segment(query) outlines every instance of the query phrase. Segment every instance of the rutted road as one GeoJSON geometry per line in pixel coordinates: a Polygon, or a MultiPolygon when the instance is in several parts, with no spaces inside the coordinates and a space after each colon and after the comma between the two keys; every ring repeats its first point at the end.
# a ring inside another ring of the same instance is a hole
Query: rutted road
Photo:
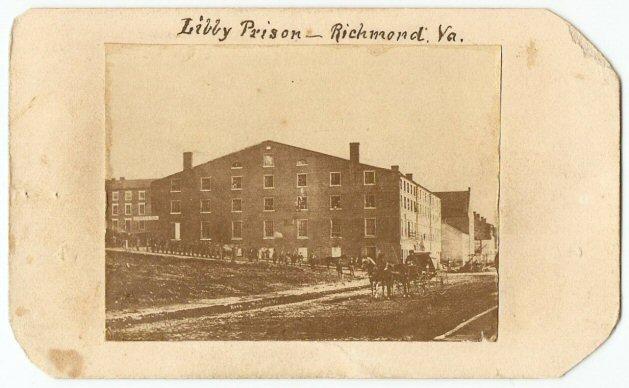
{"type": "MultiPolygon", "coordinates": [[[[113,340],[314,340],[404,340],[427,341],[445,333],[477,314],[497,305],[497,284],[495,276],[479,275],[469,275],[449,284],[443,294],[431,293],[423,297],[415,296],[403,299],[398,293],[394,299],[371,298],[368,289],[336,293],[315,299],[242,311],[200,316],[194,316],[133,324],[108,328],[108,339],[113,340]]],[[[495,338],[497,331],[497,314],[488,314],[481,319],[460,330],[454,340],[478,340],[495,338]]]]}

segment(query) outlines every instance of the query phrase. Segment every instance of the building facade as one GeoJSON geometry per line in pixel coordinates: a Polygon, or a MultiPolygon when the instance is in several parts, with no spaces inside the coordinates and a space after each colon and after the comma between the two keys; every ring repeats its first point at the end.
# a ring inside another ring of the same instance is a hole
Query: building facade
{"type": "MultiPolygon", "coordinates": [[[[401,241],[400,239],[402,257],[406,258],[411,251],[416,252],[428,252],[436,263],[441,257],[441,201],[437,196],[413,180],[413,175],[408,173],[400,177],[400,219],[401,241]]],[[[392,171],[399,171],[399,166],[391,166],[392,171]]]]}
{"type": "Polygon", "coordinates": [[[438,192],[434,194],[441,199],[441,205],[442,241],[442,261],[457,264],[464,263],[473,258],[476,246],[474,236],[474,219],[470,205],[471,189],[464,191],[460,191],[438,192]]]}
{"type": "Polygon", "coordinates": [[[497,230],[494,225],[487,222],[486,218],[475,212],[474,211],[475,239],[475,256],[481,263],[488,264],[494,263],[496,254],[498,253],[498,245],[497,230]]]}
{"type": "Polygon", "coordinates": [[[154,217],[151,210],[150,193],[150,189],[151,179],[138,179],[128,180],[122,177],[119,180],[111,179],[106,181],[105,186],[107,198],[106,218],[107,222],[107,239],[110,244],[117,243],[145,245],[151,230],[151,222],[154,217]]]}
{"type": "Polygon", "coordinates": [[[193,167],[192,153],[184,153],[182,171],[152,182],[150,187],[152,211],[157,217],[154,230],[156,238],[191,243],[213,243],[234,245],[245,249],[299,252],[305,257],[313,253],[320,257],[347,255],[352,256],[366,255],[375,257],[382,253],[391,261],[403,260],[410,250],[434,250],[434,255],[438,255],[441,249],[440,236],[440,211],[433,208],[441,205],[434,195],[414,182],[411,175],[403,175],[396,166],[387,169],[360,163],[359,143],[350,143],[350,158],[346,159],[272,141],[264,142],[193,167]],[[425,217],[420,212],[425,205],[425,217]],[[427,194],[420,200],[422,192],[427,194]]]}

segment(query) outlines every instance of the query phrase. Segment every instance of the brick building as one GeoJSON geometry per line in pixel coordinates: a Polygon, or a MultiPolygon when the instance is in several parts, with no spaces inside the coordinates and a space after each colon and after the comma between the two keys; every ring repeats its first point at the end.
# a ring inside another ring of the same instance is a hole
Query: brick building
{"type": "Polygon", "coordinates": [[[350,158],[346,159],[272,141],[264,142],[193,167],[192,153],[183,153],[183,171],[153,181],[150,186],[152,211],[159,219],[154,224],[155,237],[164,240],[177,240],[190,243],[209,242],[251,248],[293,252],[297,250],[305,256],[312,252],[319,256],[366,255],[374,256],[379,252],[396,261],[406,256],[409,250],[428,251],[438,260],[441,249],[441,212],[439,198],[415,182],[411,174],[403,175],[395,165],[387,169],[360,163],[359,143],[350,143],[350,158]]]}
{"type": "Polygon", "coordinates": [[[150,225],[151,221],[154,217],[151,212],[150,195],[150,185],[153,179],[138,179],[128,180],[122,177],[119,179],[110,179],[105,182],[105,186],[107,198],[107,220],[108,242],[113,243],[114,236],[118,242],[128,241],[129,243],[142,245],[146,243],[146,239],[150,232],[150,225]]]}

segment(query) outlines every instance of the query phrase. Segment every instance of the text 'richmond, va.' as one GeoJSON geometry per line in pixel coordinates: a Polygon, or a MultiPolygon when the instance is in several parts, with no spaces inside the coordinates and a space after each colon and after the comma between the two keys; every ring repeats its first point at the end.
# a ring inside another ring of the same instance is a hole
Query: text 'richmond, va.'
{"type": "Polygon", "coordinates": [[[451,25],[440,24],[434,27],[420,25],[411,29],[385,29],[365,26],[362,22],[355,24],[337,22],[329,27],[325,33],[314,31],[310,28],[280,27],[274,25],[269,21],[261,23],[248,19],[240,21],[236,27],[223,22],[219,18],[215,19],[201,16],[197,18],[183,18],[177,36],[184,35],[203,35],[215,38],[221,43],[232,36],[260,40],[276,40],[295,41],[303,39],[329,39],[337,43],[362,40],[375,41],[431,43],[460,43],[464,41],[451,25]]]}

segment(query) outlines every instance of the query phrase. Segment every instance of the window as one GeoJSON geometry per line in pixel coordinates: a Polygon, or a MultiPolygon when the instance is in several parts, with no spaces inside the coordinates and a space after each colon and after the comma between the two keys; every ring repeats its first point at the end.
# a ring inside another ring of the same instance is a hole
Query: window
{"type": "Polygon", "coordinates": [[[274,222],[271,220],[266,220],[264,221],[263,222],[263,237],[268,239],[274,237],[274,222]]]}
{"type": "Polygon", "coordinates": [[[376,219],[374,218],[365,218],[364,225],[364,231],[365,237],[375,237],[376,231],[376,219]]]}
{"type": "Polygon", "coordinates": [[[233,221],[232,224],[232,239],[237,240],[242,239],[242,228],[243,222],[241,221],[233,221]]]}
{"type": "Polygon", "coordinates": [[[330,186],[340,186],[341,184],[341,173],[339,172],[330,172],[330,186]]]}
{"type": "Polygon", "coordinates": [[[330,222],[330,237],[335,238],[340,238],[341,236],[341,225],[339,220],[331,219],[330,222]]]}
{"type": "Polygon", "coordinates": [[[181,192],[181,179],[177,178],[171,180],[171,187],[170,191],[173,192],[181,192]]]}
{"type": "Polygon", "coordinates": [[[330,209],[333,210],[340,210],[341,208],[341,196],[339,195],[331,195],[330,198],[330,209]]]}
{"type": "Polygon", "coordinates": [[[179,222],[174,222],[176,223],[172,223],[172,231],[171,238],[174,240],[180,240],[180,226],[181,226],[179,222]]]}
{"type": "Polygon", "coordinates": [[[243,168],[242,164],[238,161],[236,161],[232,163],[231,169],[241,169],[243,168]]]}
{"type": "Polygon", "coordinates": [[[200,183],[200,190],[203,191],[210,191],[211,189],[211,178],[209,177],[202,177],[200,183]]]}
{"type": "Polygon", "coordinates": [[[111,219],[111,228],[115,231],[119,230],[118,229],[118,221],[117,219],[113,219],[112,221],[111,219]]]}
{"type": "Polygon", "coordinates": [[[181,201],[177,200],[171,200],[170,204],[171,210],[171,214],[180,214],[181,212],[181,201]]]}
{"type": "Polygon", "coordinates": [[[112,215],[118,215],[118,204],[112,204],[112,208],[111,209],[112,215]]]}
{"type": "Polygon", "coordinates": [[[138,206],[138,215],[145,215],[146,213],[146,207],[145,203],[139,203],[138,206]]]}
{"type": "Polygon", "coordinates": [[[128,203],[126,203],[125,206],[125,215],[132,215],[132,204],[128,203]]]}
{"type": "Polygon", "coordinates": [[[301,220],[297,220],[297,237],[301,239],[305,239],[308,238],[308,220],[306,219],[299,219],[301,220]]]}
{"type": "Polygon", "coordinates": [[[364,171],[364,184],[367,185],[374,185],[375,183],[375,171],[364,171]]]}
{"type": "Polygon", "coordinates": [[[201,213],[210,213],[211,211],[211,203],[210,199],[202,199],[201,202],[201,213]]]}
{"type": "Polygon", "coordinates": [[[211,226],[209,221],[201,221],[201,227],[200,225],[201,230],[201,234],[200,239],[203,240],[210,240],[211,238],[211,234],[210,232],[211,226]]]}
{"type": "Polygon", "coordinates": [[[232,176],[232,180],[231,187],[232,190],[241,190],[242,188],[242,176],[232,176]]]}
{"type": "Polygon", "coordinates": [[[308,197],[306,196],[298,196],[297,199],[297,210],[308,210],[308,197]]]}
{"type": "Polygon", "coordinates": [[[133,198],[133,192],[131,191],[125,191],[125,201],[131,201],[133,198]]]}
{"type": "Polygon", "coordinates": [[[119,193],[118,191],[114,191],[111,193],[112,199],[113,203],[114,202],[119,200],[119,193]]]}
{"type": "Polygon", "coordinates": [[[146,191],[142,190],[140,191],[138,191],[138,200],[143,201],[147,200],[146,199],[146,191]]]}
{"type": "Polygon", "coordinates": [[[242,212],[242,199],[240,198],[233,198],[232,201],[232,212],[242,212]]]}
{"type": "Polygon", "coordinates": [[[263,156],[263,167],[273,167],[274,165],[273,156],[271,155],[266,154],[264,155],[263,156]]]}
{"type": "Polygon", "coordinates": [[[131,232],[131,226],[132,220],[130,218],[126,218],[125,221],[124,227],[126,232],[131,232]]]}
{"type": "Polygon", "coordinates": [[[307,174],[297,174],[297,187],[306,187],[307,185],[307,174]]]}
{"type": "Polygon", "coordinates": [[[274,211],[274,198],[272,197],[268,197],[264,198],[264,211],[274,211]]]}
{"type": "Polygon", "coordinates": [[[375,195],[373,194],[365,194],[364,201],[364,208],[368,209],[372,209],[376,208],[375,197],[375,195]]]}
{"type": "Polygon", "coordinates": [[[140,231],[142,232],[146,230],[146,225],[144,220],[139,220],[137,226],[138,224],[138,231],[140,231]]]}
{"type": "Polygon", "coordinates": [[[297,161],[296,166],[307,166],[308,164],[306,159],[301,159],[297,161]]]}
{"type": "Polygon", "coordinates": [[[264,175],[264,188],[266,189],[270,189],[274,188],[274,176],[272,175],[264,175]]]}

